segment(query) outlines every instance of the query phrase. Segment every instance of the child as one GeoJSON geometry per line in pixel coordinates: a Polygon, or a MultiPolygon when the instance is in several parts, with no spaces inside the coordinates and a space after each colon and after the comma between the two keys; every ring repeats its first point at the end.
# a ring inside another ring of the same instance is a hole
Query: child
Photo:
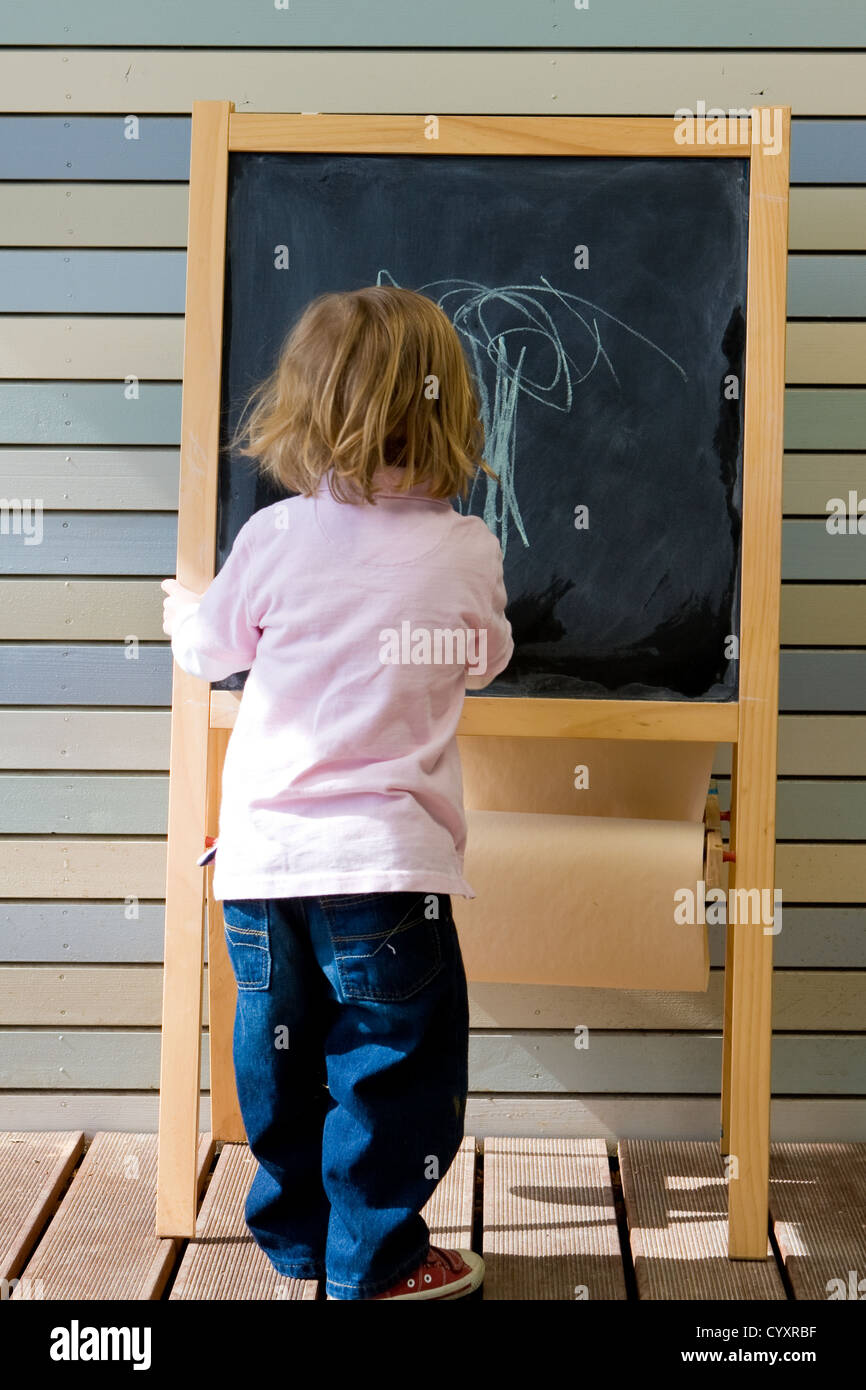
{"type": "Polygon", "coordinates": [[[259,510],[242,526],[223,567],[202,597],[166,579],[165,624],[178,665],[207,682],[250,669],[224,765],[213,891],[223,905],[227,946],[238,988],[233,1051],[239,1099],[251,1151],[259,1162],[244,1211],[251,1233],[281,1275],[325,1280],[329,1299],[452,1299],[469,1294],[483,1279],[483,1262],[474,1252],[433,1247],[420,1211],[453,1160],[463,1136],[468,1076],[468,999],[450,895],[475,896],[462,874],[466,832],[456,731],[466,688],[482,689],[505,667],[513,652],[499,543],[483,522],[450,506],[485,462],[478,400],[456,332],[445,314],[426,296],[388,286],[322,295],[308,306],[283,345],[277,368],[255,391],[233,442],[291,497],[259,510]]]}

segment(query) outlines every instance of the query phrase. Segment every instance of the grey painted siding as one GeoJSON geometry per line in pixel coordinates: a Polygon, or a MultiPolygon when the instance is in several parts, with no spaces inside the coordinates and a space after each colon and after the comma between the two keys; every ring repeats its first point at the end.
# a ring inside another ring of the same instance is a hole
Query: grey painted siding
{"type": "Polygon", "coordinates": [[[153,0],[147,7],[121,8],[106,0],[78,0],[73,10],[61,9],[54,15],[7,3],[2,6],[5,41],[21,45],[203,46],[241,47],[442,48],[620,47],[661,48],[841,48],[863,45],[862,12],[848,0],[825,0],[820,9],[805,0],[729,0],[723,9],[684,6],[675,0],[661,0],[649,7],[637,0],[578,9],[573,0],[478,0],[441,0],[433,7],[406,4],[404,0],[365,0],[364,4],[293,0],[282,5],[240,9],[228,0],[188,0],[180,9],[167,0],[153,0]]]}
{"type": "MultiPolygon", "coordinates": [[[[0,180],[98,189],[119,208],[126,189],[187,183],[191,100],[204,92],[198,56],[209,51],[250,63],[242,89],[224,91],[243,109],[269,109],[255,87],[258,55],[273,49],[289,74],[300,56],[323,111],[372,100],[393,111],[394,92],[345,86],[344,72],[409,71],[434,49],[419,99],[441,111],[496,110],[503,89],[520,111],[586,110],[566,77],[577,54],[605,72],[610,93],[633,60],[658,78],[651,114],[671,113],[680,102],[680,75],[719,50],[713,73],[732,69],[746,55],[772,76],[736,80],[750,91],[782,85],[793,108],[791,181],[799,187],[862,192],[866,183],[866,118],[862,4],[772,0],[713,7],[633,0],[576,11],[572,0],[446,0],[433,7],[378,0],[359,6],[293,0],[289,11],[201,0],[134,8],[81,0],[70,12],[0,4],[7,76],[36,61],[32,105],[12,89],[0,126],[0,180]],[[65,96],[53,75],[64,48],[77,75],[65,96]],[[141,105],[137,139],[126,139],[126,115],[141,105]],[[187,81],[160,65],[162,55],[194,74],[187,81]],[[504,87],[499,70],[526,78],[504,87]],[[117,80],[119,60],[133,85],[117,80]],[[82,72],[101,79],[89,91],[82,72]]],[[[46,883],[41,896],[0,899],[0,1002],[17,1021],[3,1033],[2,1127],[155,1128],[163,902],[139,901],[128,917],[107,867],[75,895],[75,881],[46,883]]],[[[138,400],[125,399],[123,361],[114,380],[80,381],[71,374],[0,380],[0,465],[45,487],[44,539],[37,547],[3,536],[0,572],[23,586],[37,576],[161,577],[174,570],[180,384],[142,379],[138,400]],[[65,502],[63,469],[86,500],[65,502]]],[[[720,1043],[714,1027],[688,1022],[706,1014],[704,997],[656,996],[633,1006],[652,1026],[622,1025],[634,1000],[594,999],[595,1040],[589,1055],[574,1052],[561,991],[474,989],[470,1118],[478,1132],[597,1132],[669,1135],[717,1134],[720,1043]]],[[[834,765],[805,778],[779,766],[779,842],[821,870],[826,900],[785,904],[783,932],[775,944],[781,1017],[774,1055],[775,1136],[866,1139],[866,1038],[859,1001],[866,978],[866,922],[861,897],[865,780],[834,765]]],[[[3,315],[182,317],[185,287],[184,226],[147,241],[31,236],[0,246],[0,303],[3,315]]],[[[77,846],[148,848],[164,831],[166,779],[160,763],[76,762],[71,773],[25,746],[0,777],[0,829],[8,847],[77,846]]],[[[83,641],[13,637],[4,644],[0,701],[36,713],[116,710],[118,719],[168,707],[172,667],[166,642],[142,642],[133,660],[106,611],[99,638],[83,641]]],[[[827,497],[839,494],[842,470],[866,496],[866,369],[843,386],[830,373],[786,391],[785,442],[789,463],[819,450],[827,497]]],[[[816,723],[833,710],[850,717],[852,749],[866,738],[866,649],[842,635],[832,646],[788,647],[781,655],[780,709],[816,723]]],[[[789,318],[830,324],[866,319],[866,238],[838,253],[829,218],[825,232],[788,256],[789,318]]],[[[783,582],[806,584],[830,612],[835,586],[866,581],[863,536],[828,536],[821,506],[788,512],[783,529],[783,582]]],[[[723,961],[723,932],[710,930],[715,990],[723,961]]],[[[717,759],[722,806],[729,798],[727,751],[717,759]]],[[[622,92],[623,112],[644,98],[622,92]]]]}

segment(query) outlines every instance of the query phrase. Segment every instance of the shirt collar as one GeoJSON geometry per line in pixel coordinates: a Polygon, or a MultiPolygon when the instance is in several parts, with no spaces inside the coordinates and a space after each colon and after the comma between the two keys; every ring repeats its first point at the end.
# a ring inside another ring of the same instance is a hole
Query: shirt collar
{"type": "MultiPolygon", "coordinates": [[[[385,466],[375,469],[373,476],[374,489],[377,496],[420,498],[435,501],[442,501],[449,505],[445,499],[431,498],[428,489],[429,485],[426,481],[419,483],[408,489],[397,487],[403,473],[401,467],[385,466]]],[[[323,475],[317,488],[317,496],[330,491],[330,481],[333,471],[329,469],[323,475]]]]}

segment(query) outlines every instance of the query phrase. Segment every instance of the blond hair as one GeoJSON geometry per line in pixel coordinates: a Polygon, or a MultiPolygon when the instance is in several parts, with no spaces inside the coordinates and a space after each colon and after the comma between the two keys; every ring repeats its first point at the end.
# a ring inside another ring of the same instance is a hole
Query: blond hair
{"type": "Polygon", "coordinates": [[[478,468],[496,478],[481,456],[485,441],[478,396],[456,331],[444,311],[426,296],[395,286],[371,286],[352,291],[321,294],[309,304],[284,340],[275,369],[251,393],[229,447],[255,460],[262,475],[286,491],[312,496],[326,471],[332,469],[331,491],[339,501],[375,500],[374,471],[387,465],[400,468],[395,486],[402,491],[421,483],[433,498],[463,497],[478,468]]]}

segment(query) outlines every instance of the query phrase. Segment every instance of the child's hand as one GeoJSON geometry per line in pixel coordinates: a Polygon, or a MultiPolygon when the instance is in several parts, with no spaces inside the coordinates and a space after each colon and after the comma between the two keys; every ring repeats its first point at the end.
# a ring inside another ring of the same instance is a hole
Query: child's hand
{"type": "Polygon", "coordinates": [[[203,596],[182,586],[176,578],[166,578],[161,582],[161,587],[167,594],[163,604],[163,630],[167,635],[171,636],[174,623],[180,609],[189,603],[200,602],[203,596]]]}

